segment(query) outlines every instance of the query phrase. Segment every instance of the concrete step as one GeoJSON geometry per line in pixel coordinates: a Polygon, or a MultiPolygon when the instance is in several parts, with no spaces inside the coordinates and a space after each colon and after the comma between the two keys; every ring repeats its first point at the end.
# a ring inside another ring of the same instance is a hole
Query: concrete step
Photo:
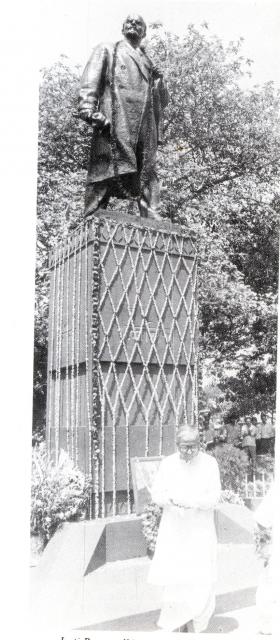
{"type": "MultiPolygon", "coordinates": [[[[141,616],[135,620],[140,624],[142,614],[147,623],[150,613],[159,611],[161,602],[162,588],[147,584],[147,577],[151,561],[146,556],[127,560],[113,562],[105,564],[94,571],[74,580],[69,580],[70,575],[64,579],[61,574],[58,580],[54,572],[44,585],[40,584],[42,576],[38,568],[33,569],[33,581],[34,587],[32,602],[34,624],[38,621],[39,626],[44,625],[48,627],[68,629],[79,628],[93,628],[97,625],[103,624],[103,628],[111,629],[110,624],[125,624],[124,620],[129,617],[141,616]]],[[[243,544],[220,544],[218,548],[218,576],[217,593],[224,608],[228,608],[233,597],[225,594],[235,594],[240,607],[245,602],[243,593],[251,593],[256,586],[260,567],[255,555],[253,545],[243,544]]],[[[151,613],[155,619],[157,613],[151,613]]],[[[251,597],[250,604],[254,604],[251,597]]]]}

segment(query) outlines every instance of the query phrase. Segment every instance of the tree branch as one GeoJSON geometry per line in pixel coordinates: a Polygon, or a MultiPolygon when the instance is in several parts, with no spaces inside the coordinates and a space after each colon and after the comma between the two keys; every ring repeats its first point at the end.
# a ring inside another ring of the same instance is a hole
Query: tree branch
{"type": "MultiPolygon", "coordinates": [[[[191,189],[195,195],[199,195],[203,193],[214,186],[242,177],[244,174],[244,169],[248,167],[244,163],[242,166],[242,171],[238,171],[232,175],[227,174],[218,178],[214,179],[210,181],[205,181],[201,187],[196,190],[193,188],[191,189]]],[[[274,164],[280,160],[280,156],[270,161],[265,163],[258,167],[254,166],[254,173],[261,170],[266,167],[274,164]]],[[[177,184],[184,180],[190,177],[186,174],[174,180],[173,184],[177,184]]]]}

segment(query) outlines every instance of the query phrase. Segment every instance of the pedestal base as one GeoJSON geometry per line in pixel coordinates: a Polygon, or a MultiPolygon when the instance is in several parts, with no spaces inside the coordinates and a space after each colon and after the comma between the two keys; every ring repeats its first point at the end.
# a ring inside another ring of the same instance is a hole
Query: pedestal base
{"type": "Polygon", "coordinates": [[[92,517],[128,512],[132,510],[130,462],[131,457],[167,455],[174,451],[176,429],[187,416],[192,422],[197,417],[197,336],[196,253],[195,238],[179,226],[166,221],[154,221],[114,212],[100,212],[86,221],[50,255],[51,286],[50,291],[47,430],[49,447],[54,458],[58,459],[60,449],[64,448],[79,467],[93,478],[95,498],[89,507],[92,517]]]}

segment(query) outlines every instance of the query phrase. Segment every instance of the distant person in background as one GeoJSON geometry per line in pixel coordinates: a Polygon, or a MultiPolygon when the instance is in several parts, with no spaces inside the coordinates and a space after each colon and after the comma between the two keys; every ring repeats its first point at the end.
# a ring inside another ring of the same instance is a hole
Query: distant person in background
{"type": "Polygon", "coordinates": [[[214,438],[215,446],[222,446],[227,440],[227,430],[223,423],[219,421],[214,425],[215,436],[214,438]]]}
{"type": "Polygon", "coordinates": [[[243,418],[241,418],[238,423],[239,431],[238,447],[242,447],[243,438],[246,434],[247,436],[247,428],[245,424],[245,422],[243,418]]]}
{"type": "Polygon", "coordinates": [[[208,425],[204,430],[203,433],[202,437],[202,441],[205,446],[206,451],[211,450],[215,447],[215,431],[213,427],[208,425]]]}
{"type": "Polygon", "coordinates": [[[231,423],[231,424],[227,426],[227,442],[232,445],[236,447],[240,447],[241,443],[240,439],[241,429],[241,425],[240,420],[236,420],[231,423]]]}
{"type": "Polygon", "coordinates": [[[275,433],[274,426],[271,420],[266,412],[262,411],[261,413],[260,434],[260,447],[262,455],[268,454],[273,455],[274,451],[274,445],[275,433]]]}
{"type": "Polygon", "coordinates": [[[253,472],[254,473],[256,469],[256,444],[257,430],[256,426],[252,422],[251,417],[246,417],[245,422],[241,429],[241,445],[242,449],[246,452],[253,472]]]}
{"type": "Polygon", "coordinates": [[[216,446],[220,446],[227,441],[227,430],[219,416],[217,417],[214,415],[211,421],[212,424],[204,431],[203,436],[203,441],[205,445],[206,450],[213,450],[216,446]]]}
{"type": "Polygon", "coordinates": [[[257,457],[260,453],[261,455],[261,426],[260,422],[256,416],[253,416],[251,419],[253,425],[255,426],[256,430],[256,453],[257,457]]]}
{"type": "Polygon", "coordinates": [[[152,584],[164,586],[163,603],[157,626],[164,631],[178,631],[201,632],[206,629],[215,608],[215,593],[217,550],[217,539],[214,521],[214,508],[219,501],[221,489],[218,464],[215,458],[200,450],[199,433],[186,424],[177,433],[177,452],[165,458],[161,463],[151,491],[152,501],[164,508],[148,580],[152,584]]]}

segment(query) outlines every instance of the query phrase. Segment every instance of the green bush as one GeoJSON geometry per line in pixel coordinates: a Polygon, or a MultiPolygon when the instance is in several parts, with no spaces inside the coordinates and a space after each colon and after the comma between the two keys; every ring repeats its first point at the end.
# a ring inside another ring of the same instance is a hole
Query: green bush
{"type": "Polygon", "coordinates": [[[146,541],[147,547],[148,552],[152,553],[155,551],[155,547],[160,523],[163,509],[154,503],[151,503],[146,506],[142,515],[142,530],[146,541]]]}
{"type": "Polygon", "coordinates": [[[259,455],[257,458],[257,465],[256,472],[261,474],[262,473],[268,474],[268,475],[272,476],[274,473],[275,462],[273,457],[269,455],[259,455]]]}
{"type": "Polygon", "coordinates": [[[225,444],[220,447],[216,447],[211,453],[216,459],[219,466],[222,489],[225,490],[230,490],[236,493],[240,493],[243,487],[246,474],[248,470],[248,459],[246,453],[231,444],[225,444]]]}
{"type": "Polygon", "coordinates": [[[244,506],[244,501],[242,497],[237,493],[229,489],[224,489],[221,493],[220,503],[227,503],[234,504],[242,506],[244,506]]]}
{"type": "Polygon", "coordinates": [[[40,536],[44,546],[63,522],[79,519],[85,515],[88,500],[92,489],[91,483],[80,470],[76,468],[66,453],[62,449],[57,466],[48,459],[47,452],[45,444],[41,444],[34,447],[32,457],[31,509],[31,534],[40,536]]]}
{"type": "Polygon", "coordinates": [[[254,535],[255,549],[259,558],[264,562],[264,566],[268,565],[271,557],[272,539],[272,528],[263,528],[259,526],[255,528],[254,535]]]}

